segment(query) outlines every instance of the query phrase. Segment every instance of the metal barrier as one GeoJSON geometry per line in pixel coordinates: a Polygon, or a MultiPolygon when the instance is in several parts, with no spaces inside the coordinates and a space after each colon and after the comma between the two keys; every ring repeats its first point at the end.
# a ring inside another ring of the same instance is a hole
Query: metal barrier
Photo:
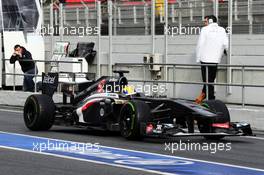
{"type": "MultiPolygon", "coordinates": [[[[71,64],[75,63],[80,64],[80,69],[82,73],[82,63],[83,65],[82,61],[53,61],[49,60],[51,61],[37,60],[22,60],[25,62],[34,62],[35,66],[35,73],[33,74],[25,74],[27,73],[20,74],[16,73],[16,65],[14,62],[13,67],[13,73],[2,73],[3,77],[5,75],[13,75],[13,91],[17,90],[16,89],[16,76],[27,76],[25,75],[33,76],[35,81],[34,82],[35,84],[34,89],[35,87],[34,91],[37,92],[37,77],[43,77],[40,75],[38,75],[37,70],[37,64],[38,62],[51,63],[57,63],[58,71],[59,73],[59,63],[66,63],[71,64]]],[[[5,61],[11,61],[8,59],[3,59],[4,63],[5,66],[5,61]]]]}
{"type": "MultiPolygon", "coordinates": [[[[218,69],[223,70],[221,69],[228,70],[228,69],[235,70],[241,70],[241,83],[228,83],[220,82],[212,83],[208,82],[208,67],[214,65],[210,64],[165,64],[159,63],[161,64],[141,63],[117,63],[113,65],[113,69],[120,67],[141,67],[143,70],[143,80],[135,79],[130,79],[131,83],[132,82],[153,83],[173,84],[173,97],[175,97],[176,91],[176,84],[202,85],[206,85],[207,99],[208,99],[208,85],[232,87],[230,86],[238,87],[242,87],[241,98],[241,104],[244,108],[246,103],[245,100],[245,88],[249,87],[253,87],[264,88],[264,84],[245,84],[245,71],[249,70],[253,70],[264,71],[264,65],[236,65],[218,64],[218,69]],[[206,67],[206,82],[177,81],[175,75],[177,69],[181,69],[185,68],[192,69],[199,69],[202,65],[206,67]],[[147,66],[153,66],[156,65],[163,67],[164,75],[168,77],[163,77],[164,80],[147,80],[146,76],[146,72],[150,68],[147,66]],[[169,69],[172,69],[173,79],[172,81],[168,81],[169,69]]],[[[70,63],[68,64],[76,63],[80,64],[82,70],[82,61],[50,61],[36,60],[32,60],[35,64],[35,67],[37,62],[52,63],[70,63]]],[[[13,75],[13,89],[15,92],[16,80],[16,76],[24,76],[28,74],[19,74],[15,72],[15,63],[13,66],[13,73],[3,73],[3,75],[13,75]]],[[[33,76],[34,76],[35,82],[35,92],[37,92],[37,77],[42,77],[35,72],[35,74],[29,74],[33,76]]],[[[9,59],[4,59],[4,61],[9,61],[9,59]]]]}
{"type": "Polygon", "coordinates": [[[233,86],[240,87],[242,88],[241,101],[242,107],[245,107],[245,88],[248,87],[257,87],[264,88],[264,84],[258,84],[254,85],[250,84],[245,84],[245,71],[249,68],[256,70],[262,70],[264,73],[264,65],[233,65],[221,64],[217,64],[218,68],[223,68],[227,70],[229,69],[233,69],[240,70],[241,72],[241,78],[242,80],[240,84],[234,83],[209,83],[208,80],[208,67],[211,66],[215,66],[211,64],[165,64],[159,63],[161,64],[141,63],[116,63],[113,68],[122,67],[142,67],[143,69],[143,80],[132,79],[131,82],[156,83],[166,83],[173,84],[173,95],[175,98],[176,90],[175,88],[176,84],[185,84],[202,85],[206,85],[206,98],[208,99],[208,85],[223,86],[229,87],[233,86]],[[201,65],[206,66],[206,82],[199,82],[181,81],[177,81],[175,77],[175,75],[176,69],[181,68],[197,68],[203,66],[201,65]],[[164,70],[164,75],[167,76],[163,78],[166,80],[147,80],[146,78],[146,74],[147,66],[150,66],[153,65],[163,66],[164,70]],[[172,68],[173,70],[173,81],[168,81],[168,72],[168,68],[172,68]],[[167,69],[164,68],[167,67],[167,69]]]}

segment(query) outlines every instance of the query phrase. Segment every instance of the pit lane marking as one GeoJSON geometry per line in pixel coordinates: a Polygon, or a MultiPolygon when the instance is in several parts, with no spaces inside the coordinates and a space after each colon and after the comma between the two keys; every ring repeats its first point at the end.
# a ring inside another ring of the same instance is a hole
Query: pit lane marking
{"type": "MultiPolygon", "coordinates": [[[[189,161],[193,161],[199,164],[200,163],[204,163],[208,164],[208,166],[218,165],[228,167],[241,169],[248,170],[256,171],[260,172],[264,172],[264,170],[262,169],[253,168],[249,167],[234,165],[209,161],[200,160],[174,156],[166,155],[141,151],[132,150],[128,149],[119,148],[104,146],[100,146],[104,149],[110,149],[116,151],[121,151],[134,152],[135,154],[139,153],[140,154],[144,154],[147,156],[153,156],[151,155],[176,159],[189,161]]],[[[38,152],[27,149],[24,149],[2,145],[0,147],[8,149],[12,149],[16,150],[29,152],[33,153],[37,153],[59,157],[71,159],[80,160],[89,162],[102,164],[132,169],[149,172],[161,174],[172,174],[167,172],[165,173],[161,172],[161,171],[146,169],[139,167],[134,167],[123,165],[118,164],[113,164],[108,162],[104,162],[95,160],[76,158],[77,157],[71,157],[68,155],[63,155],[53,154],[45,152],[38,152]]],[[[21,136],[25,137],[30,138],[48,139],[52,139],[53,141],[70,142],[65,140],[48,138],[44,137],[34,136],[22,134],[0,131],[0,133],[10,135],[17,136],[21,136]]],[[[77,143],[82,143],[80,142],[74,142],[77,143]]],[[[175,174],[174,171],[173,174],[175,174]]]]}

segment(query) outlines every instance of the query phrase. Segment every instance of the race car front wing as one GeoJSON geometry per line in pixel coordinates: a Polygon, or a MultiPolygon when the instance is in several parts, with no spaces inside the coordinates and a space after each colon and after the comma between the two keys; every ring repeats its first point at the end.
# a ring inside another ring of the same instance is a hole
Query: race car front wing
{"type": "Polygon", "coordinates": [[[224,124],[217,124],[212,124],[213,129],[212,131],[214,132],[206,133],[201,133],[198,128],[194,129],[191,133],[189,128],[182,128],[181,126],[172,124],[164,124],[146,123],[141,125],[141,133],[146,136],[171,137],[193,136],[255,136],[252,131],[250,124],[243,122],[230,122],[232,123],[224,124]]]}

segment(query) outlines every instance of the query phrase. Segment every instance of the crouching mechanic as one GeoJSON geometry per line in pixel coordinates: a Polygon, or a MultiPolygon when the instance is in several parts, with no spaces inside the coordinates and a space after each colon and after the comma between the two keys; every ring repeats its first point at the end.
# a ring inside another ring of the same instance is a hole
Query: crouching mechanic
{"type": "Polygon", "coordinates": [[[33,92],[35,83],[34,83],[33,79],[35,75],[35,72],[37,75],[38,71],[36,65],[35,67],[35,62],[33,61],[31,53],[28,51],[23,47],[19,45],[15,45],[14,48],[14,52],[10,59],[10,63],[14,65],[16,61],[19,61],[19,63],[23,72],[24,72],[23,89],[25,91],[29,91],[33,92]],[[36,71],[35,69],[36,67],[36,71]]]}
{"type": "MultiPolygon", "coordinates": [[[[217,71],[217,64],[219,64],[223,55],[224,51],[228,49],[228,38],[225,29],[222,27],[218,26],[217,22],[217,18],[213,15],[209,16],[205,16],[205,27],[202,28],[199,38],[196,50],[196,61],[202,64],[202,65],[201,68],[203,82],[206,82],[207,77],[206,72],[206,68],[208,71],[208,82],[210,83],[214,83],[216,77],[217,71]],[[204,66],[203,64],[208,64],[211,66],[204,66]]],[[[201,94],[196,98],[195,102],[197,103],[201,103],[206,97],[206,85],[204,85],[201,94]]],[[[208,99],[215,99],[214,90],[214,86],[212,85],[208,85],[208,99]]]]}

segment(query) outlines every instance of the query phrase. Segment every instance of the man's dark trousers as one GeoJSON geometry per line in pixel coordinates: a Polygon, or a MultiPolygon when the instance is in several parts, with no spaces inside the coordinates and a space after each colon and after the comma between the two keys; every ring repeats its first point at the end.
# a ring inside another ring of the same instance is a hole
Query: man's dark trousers
{"type": "Polygon", "coordinates": [[[36,72],[35,72],[35,68],[34,68],[32,69],[31,69],[25,72],[26,75],[24,75],[23,88],[24,91],[29,91],[34,92],[35,83],[34,83],[33,79],[35,75],[34,74],[36,73],[37,75],[38,71],[37,69],[36,72]]]}
{"type": "MultiPolygon", "coordinates": [[[[203,82],[206,82],[206,67],[208,67],[208,83],[214,83],[216,77],[217,71],[217,64],[215,63],[209,63],[201,62],[201,64],[205,64],[210,64],[210,66],[204,66],[202,65],[201,68],[203,82]]],[[[214,90],[214,85],[208,85],[208,98],[209,100],[214,99],[215,99],[214,90]]],[[[202,92],[206,94],[206,85],[204,85],[202,91],[202,92]]]]}

